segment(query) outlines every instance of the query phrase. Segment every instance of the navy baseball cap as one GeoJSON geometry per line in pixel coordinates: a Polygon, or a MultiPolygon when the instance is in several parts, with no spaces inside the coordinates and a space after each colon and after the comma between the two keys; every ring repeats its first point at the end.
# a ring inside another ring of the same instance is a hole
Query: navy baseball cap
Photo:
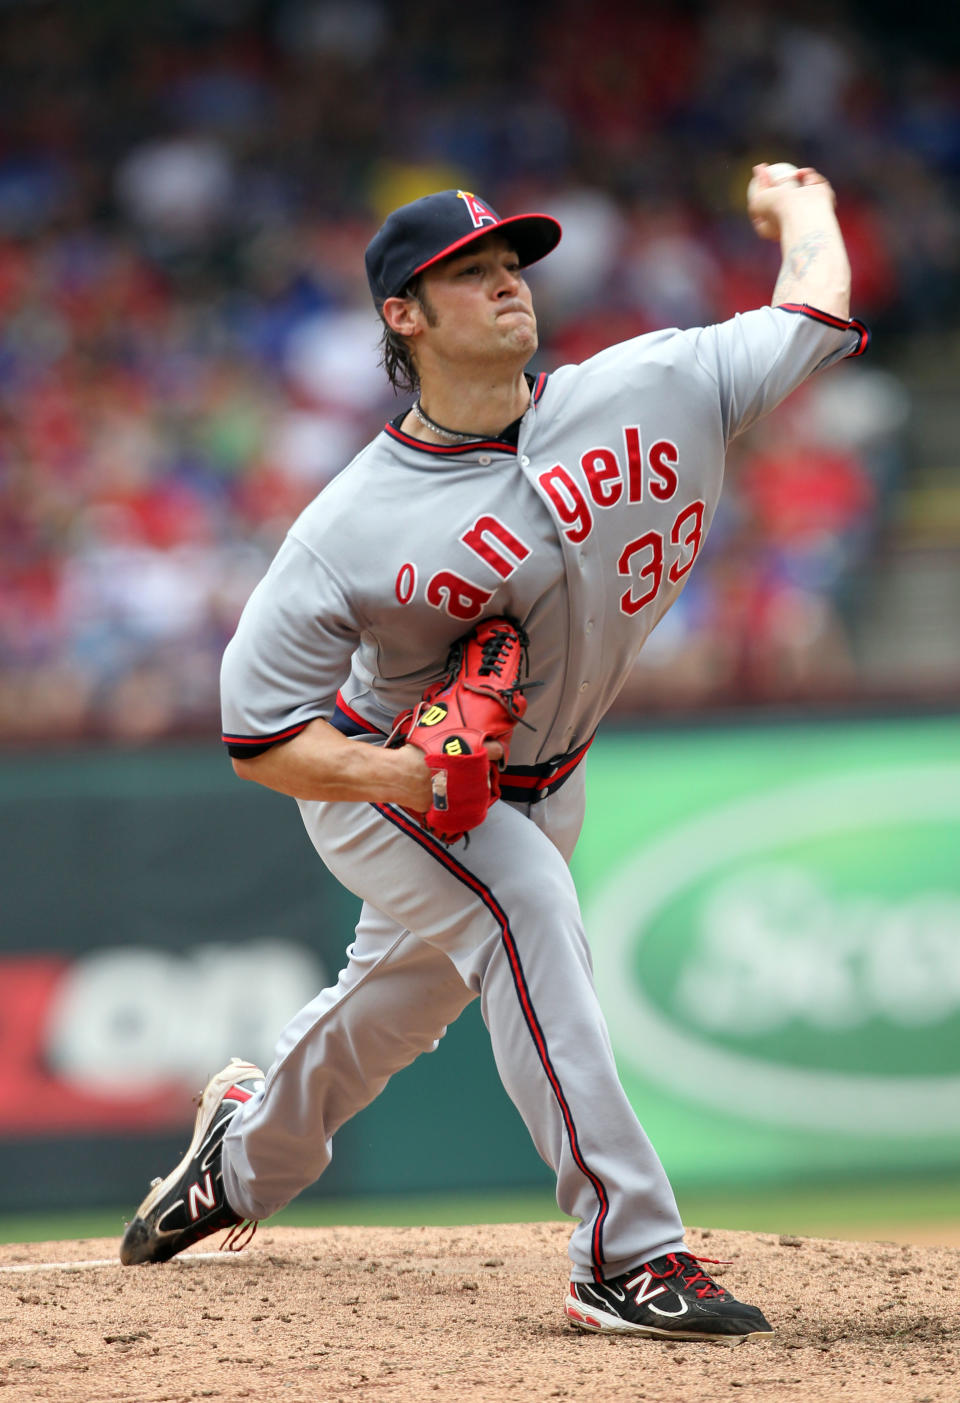
{"type": "Polygon", "coordinates": [[[561,226],[553,217],[540,213],[517,215],[503,219],[484,201],[466,190],[448,190],[422,197],[391,212],[366,249],[365,262],[371,293],[378,306],[389,297],[401,295],[410,280],[426,268],[490,233],[501,232],[509,239],[524,267],[536,262],[554,249],[561,238],[561,226]]]}

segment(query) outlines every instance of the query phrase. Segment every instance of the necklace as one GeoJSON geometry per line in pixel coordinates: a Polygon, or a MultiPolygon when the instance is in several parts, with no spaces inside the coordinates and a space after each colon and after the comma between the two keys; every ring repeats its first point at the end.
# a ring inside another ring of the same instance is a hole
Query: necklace
{"type": "Polygon", "coordinates": [[[413,413],[423,425],[439,436],[453,443],[462,443],[486,438],[488,435],[450,430],[441,426],[431,419],[423,410],[419,399],[412,404],[413,413]]]}

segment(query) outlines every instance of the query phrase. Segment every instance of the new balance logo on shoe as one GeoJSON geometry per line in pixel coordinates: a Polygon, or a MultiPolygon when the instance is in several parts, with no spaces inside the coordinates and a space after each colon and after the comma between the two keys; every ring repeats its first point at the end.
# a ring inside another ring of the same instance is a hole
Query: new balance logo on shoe
{"type": "Polygon", "coordinates": [[[201,1209],[212,1210],[216,1204],[216,1194],[210,1172],[205,1173],[203,1184],[195,1183],[190,1185],[188,1193],[188,1210],[191,1221],[196,1222],[201,1215],[201,1209]]]}
{"type": "Polygon", "coordinates": [[[689,1253],[666,1253],[619,1277],[600,1283],[571,1282],[565,1305],[566,1317],[578,1328],[595,1332],[631,1333],[652,1337],[736,1343],[773,1333],[760,1309],[740,1302],[702,1270],[700,1261],[689,1253]]]}
{"type": "Polygon", "coordinates": [[[220,1230],[231,1230],[220,1250],[238,1250],[249,1241],[257,1224],[245,1222],[227,1200],[223,1184],[222,1162],[224,1134],[244,1104],[264,1089],[264,1074],[257,1066],[234,1059],[209,1082],[202,1095],[191,1142],[181,1161],[166,1178],[154,1180],[149,1192],[126,1229],[119,1254],[123,1265],[164,1262],[201,1239],[220,1230]]]}
{"type": "Polygon", "coordinates": [[[635,1287],[639,1287],[634,1297],[635,1305],[640,1306],[657,1296],[661,1296],[667,1293],[668,1288],[662,1284],[654,1285],[652,1276],[648,1270],[628,1280],[625,1284],[626,1291],[633,1291],[635,1287]]]}

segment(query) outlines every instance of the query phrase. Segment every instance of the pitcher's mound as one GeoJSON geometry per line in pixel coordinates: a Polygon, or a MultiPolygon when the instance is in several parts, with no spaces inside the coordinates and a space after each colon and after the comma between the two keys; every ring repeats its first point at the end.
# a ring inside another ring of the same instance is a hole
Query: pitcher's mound
{"type": "Polygon", "coordinates": [[[542,1403],[553,1399],[600,1403],[707,1403],[848,1400],[860,1403],[956,1403],[960,1393],[960,1248],[843,1242],[691,1229],[687,1241],[693,1254],[730,1263],[706,1268],[742,1299],[760,1305],[777,1331],[771,1339],[734,1348],[579,1333],[563,1317],[568,1227],[559,1223],[448,1228],[263,1228],[243,1255],[208,1257],[216,1239],[161,1267],[121,1268],[116,1262],[118,1240],[0,1246],[0,1386],[4,1402],[169,1403],[198,1399],[334,1403],[365,1399],[394,1403],[472,1399],[482,1403],[542,1403]]]}

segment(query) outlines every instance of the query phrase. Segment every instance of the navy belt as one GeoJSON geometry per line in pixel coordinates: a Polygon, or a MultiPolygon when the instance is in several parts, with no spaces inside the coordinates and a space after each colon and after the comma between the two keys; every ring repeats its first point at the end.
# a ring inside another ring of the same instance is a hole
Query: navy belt
{"type": "MultiPolygon", "coordinates": [[[[562,755],[532,766],[508,766],[500,773],[500,794],[503,799],[517,803],[536,803],[559,790],[574,771],[593,742],[593,735],[585,743],[562,755]]],[[[385,734],[380,729],[362,718],[338,695],[334,711],[329,723],[347,737],[385,734]]]]}
{"type": "Polygon", "coordinates": [[[502,798],[511,802],[526,803],[538,802],[559,790],[575,770],[593,742],[593,735],[586,742],[563,755],[533,766],[507,766],[500,774],[500,793],[502,798]]]}

